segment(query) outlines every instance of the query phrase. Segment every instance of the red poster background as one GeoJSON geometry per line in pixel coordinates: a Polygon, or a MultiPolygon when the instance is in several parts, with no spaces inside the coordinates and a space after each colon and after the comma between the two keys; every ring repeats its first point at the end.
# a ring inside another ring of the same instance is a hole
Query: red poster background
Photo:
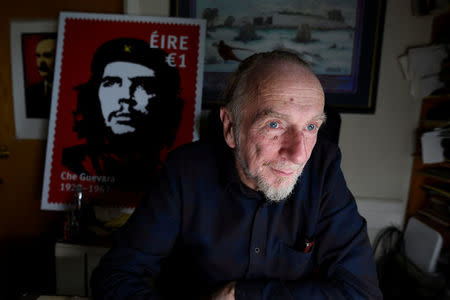
{"type": "MultiPolygon", "coordinates": [[[[94,182],[63,179],[61,173],[70,171],[62,165],[62,150],[67,147],[85,143],[85,141],[78,139],[76,133],[72,130],[73,124],[73,113],[76,109],[78,92],[73,88],[88,81],[91,75],[90,65],[95,51],[105,42],[118,38],[135,38],[143,40],[150,44],[150,35],[156,31],[160,38],[163,35],[187,36],[187,50],[169,49],[164,45],[159,47],[169,54],[175,52],[177,57],[184,54],[186,67],[178,67],[181,79],[181,97],[184,101],[182,118],[176,139],[171,149],[193,140],[196,94],[200,28],[198,24],[186,24],[147,22],[139,22],[93,19],[65,18],[63,42],[58,39],[58,44],[62,44],[62,55],[56,59],[61,60],[60,71],[60,82],[57,97],[53,94],[53,101],[58,100],[55,124],[54,137],[49,184],[48,203],[63,204],[69,203],[73,200],[75,185],[80,184],[87,193],[87,197],[94,198],[100,202],[104,201],[113,206],[134,207],[141,197],[141,193],[128,193],[112,190],[108,192],[99,191],[94,182]]],[[[167,153],[162,153],[163,160],[167,153]]]]}

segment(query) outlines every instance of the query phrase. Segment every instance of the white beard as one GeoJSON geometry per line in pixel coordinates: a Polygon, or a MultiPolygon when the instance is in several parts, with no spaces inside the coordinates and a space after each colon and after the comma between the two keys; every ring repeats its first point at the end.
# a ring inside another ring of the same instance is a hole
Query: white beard
{"type": "MultiPolygon", "coordinates": [[[[285,181],[292,181],[288,183],[277,188],[273,187],[268,181],[263,174],[257,172],[255,174],[250,171],[247,164],[242,157],[239,146],[238,144],[235,150],[235,154],[237,161],[240,165],[246,176],[256,181],[257,189],[262,192],[269,201],[278,202],[282,201],[290,196],[296,184],[298,179],[302,172],[303,167],[296,168],[298,173],[291,178],[285,178],[287,179],[279,178],[277,183],[281,184],[285,181]]],[[[280,165],[279,163],[275,165],[280,165]]]]}
{"type": "Polygon", "coordinates": [[[302,172],[300,171],[290,183],[280,187],[276,188],[270,185],[264,176],[256,174],[255,178],[256,180],[258,189],[265,195],[267,199],[274,202],[278,202],[282,201],[287,198],[291,195],[294,188],[298,179],[302,172]]]}

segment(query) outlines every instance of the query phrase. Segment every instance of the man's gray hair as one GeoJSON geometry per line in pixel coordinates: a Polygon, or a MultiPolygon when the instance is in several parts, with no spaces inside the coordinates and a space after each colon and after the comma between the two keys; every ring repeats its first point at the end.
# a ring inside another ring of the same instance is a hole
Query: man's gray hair
{"type": "Polygon", "coordinates": [[[269,52],[258,53],[250,56],[243,61],[241,63],[236,71],[229,78],[223,93],[223,98],[226,107],[231,114],[232,120],[235,130],[239,128],[241,121],[241,113],[246,99],[249,98],[242,94],[249,90],[247,88],[249,76],[256,67],[271,62],[283,62],[296,64],[309,69],[308,63],[301,58],[298,54],[288,50],[276,50],[269,52]]]}

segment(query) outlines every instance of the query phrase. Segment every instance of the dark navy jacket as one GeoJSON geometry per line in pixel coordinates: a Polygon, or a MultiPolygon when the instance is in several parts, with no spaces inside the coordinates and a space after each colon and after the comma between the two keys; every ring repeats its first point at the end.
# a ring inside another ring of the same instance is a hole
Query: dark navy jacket
{"type": "Polygon", "coordinates": [[[195,143],[184,146],[171,153],[159,182],[141,202],[128,222],[121,230],[112,249],[104,256],[92,279],[93,296],[97,299],[203,299],[222,286],[231,281],[237,281],[235,295],[236,299],[381,299],[373,256],[366,230],[366,222],[358,213],[354,198],[349,191],[340,168],[341,155],[338,147],[322,138],[318,140],[291,197],[279,203],[268,203],[263,195],[246,187],[239,180],[231,151],[222,145],[195,143]]]}

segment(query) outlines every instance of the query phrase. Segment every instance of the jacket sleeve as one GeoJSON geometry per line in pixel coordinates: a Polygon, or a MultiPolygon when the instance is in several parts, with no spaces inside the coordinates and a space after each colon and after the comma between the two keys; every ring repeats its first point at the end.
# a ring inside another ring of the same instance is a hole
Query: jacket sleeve
{"type": "Polygon", "coordinates": [[[332,162],[325,175],[323,192],[316,220],[315,241],[312,257],[317,270],[312,278],[302,278],[295,281],[267,280],[238,280],[236,285],[235,296],[237,300],[244,299],[382,299],[382,295],[379,289],[375,263],[367,232],[366,221],[359,215],[354,198],[347,187],[340,166],[340,153],[338,150],[336,159],[332,162]]]}
{"type": "Polygon", "coordinates": [[[98,266],[92,274],[91,285],[94,299],[160,299],[161,295],[152,287],[151,280],[160,272],[161,260],[170,254],[179,231],[180,223],[180,200],[174,183],[169,180],[166,172],[164,172],[158,186],[155,186],[146,198],[142,199],[127,223],[121,228],[117,235],[113,246],[102,258],[98,266]]]}

